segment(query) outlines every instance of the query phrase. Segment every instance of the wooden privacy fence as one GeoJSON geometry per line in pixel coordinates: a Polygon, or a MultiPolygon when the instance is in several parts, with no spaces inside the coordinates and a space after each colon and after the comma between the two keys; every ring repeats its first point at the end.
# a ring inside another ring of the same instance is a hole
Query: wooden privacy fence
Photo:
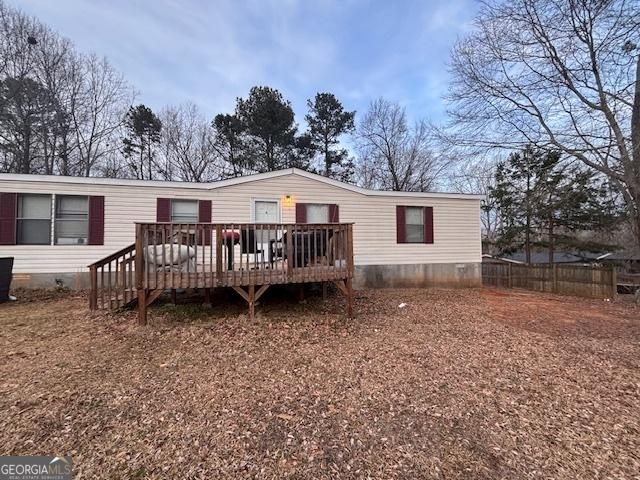
{"type": "Polygon", "coordinates": [[[617,292],[617,281],[615,268],[609,267],[600,267],[569,265],[545,264],[534,264],[530,265],[507,263],[503,264],[482,264],[483,285],[507,288],[520,288],[537,291],[596,298],[614,298],[617,292]]]}

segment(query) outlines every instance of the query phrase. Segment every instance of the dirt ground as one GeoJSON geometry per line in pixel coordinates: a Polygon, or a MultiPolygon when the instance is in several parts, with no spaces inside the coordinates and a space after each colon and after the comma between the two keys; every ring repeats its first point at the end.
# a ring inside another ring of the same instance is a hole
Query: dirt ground
{"type": "Polygon", "coordinates": [[[390,290],[357,292],[357,320],[346,320],[342,300],[337,294],[325,303],[313,296],[304,303],[266,295],[254,321],[248,321],[241,303],[220,301],[211,309],[193,305],[162,305],[151,310],[151,325],[136,328],[133,313],[89,315],[84,295],[35,295],[0,307],[0,455],[71,454],[77,478],[556,478],[640,478],[640,309],[631,305],[515,291],[481,290],[390,290]]]}

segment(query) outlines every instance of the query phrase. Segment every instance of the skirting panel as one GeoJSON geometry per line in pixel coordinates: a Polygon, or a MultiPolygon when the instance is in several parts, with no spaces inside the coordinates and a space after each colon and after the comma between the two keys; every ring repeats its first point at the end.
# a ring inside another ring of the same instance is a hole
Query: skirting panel
{"type": "Polygon", "coordinates": [[[414,288],[437,287],[480,287],[482,283],[481,263],[447,263],[445,264],[417,264],[395,265],[356,265],[355,269],[354,288],[414,288]]]}

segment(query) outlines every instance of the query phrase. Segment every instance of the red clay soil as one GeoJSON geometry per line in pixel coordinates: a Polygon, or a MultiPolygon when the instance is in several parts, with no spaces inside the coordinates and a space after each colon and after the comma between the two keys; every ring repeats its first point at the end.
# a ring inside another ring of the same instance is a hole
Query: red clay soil
{"type": "Polygon", "coordinates": [[[559,478],[640,478],[640,310],[630,305],[513,291],[475,290],[391,290],[357,292],[357,320],[344,319],[343,299],[336,295],[326,303],[311,297],[305,305],[266,296],[254,322],[247,319],[242,303],[220,303],[211,310],[191,305],[157,307],[151,310],[151,326],[136,327],[133,313],[91,316],[83,295],[43,296],[0,306],[0,454],[71,454],[77,478],[559,478]]]}

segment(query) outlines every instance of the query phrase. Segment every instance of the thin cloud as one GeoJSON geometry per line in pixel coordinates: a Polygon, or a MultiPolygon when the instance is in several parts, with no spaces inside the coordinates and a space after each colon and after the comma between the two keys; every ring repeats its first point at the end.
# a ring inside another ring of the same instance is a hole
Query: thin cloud
{"type": "Polygon", "coordinates": [[[270,0],[233,1],[159,0],[153,2],[62,0],[21,0],[19,7],[36,16],[73,41],[79,49],[105,55],[128,79],[140,93],[139,100],[157,110],[165,105],[193,101],[210,117],[220,112],[233,110],[236,96],[245,96],[252,85],[268,85],[280,89],[293,104],[300,124],[306,110],[306,100],[319,91],[331,91],[340,97],[347,108],[364,111],[371,100],[381,96],[404,104],[413,118],[440,118],[444,111],[440,97],[446,88],[446,64],[449,50],[457,35],[467,29],[476,7],[471,0],[404,1],[394,2],[359,0],[338,1],[270,0]]]}

